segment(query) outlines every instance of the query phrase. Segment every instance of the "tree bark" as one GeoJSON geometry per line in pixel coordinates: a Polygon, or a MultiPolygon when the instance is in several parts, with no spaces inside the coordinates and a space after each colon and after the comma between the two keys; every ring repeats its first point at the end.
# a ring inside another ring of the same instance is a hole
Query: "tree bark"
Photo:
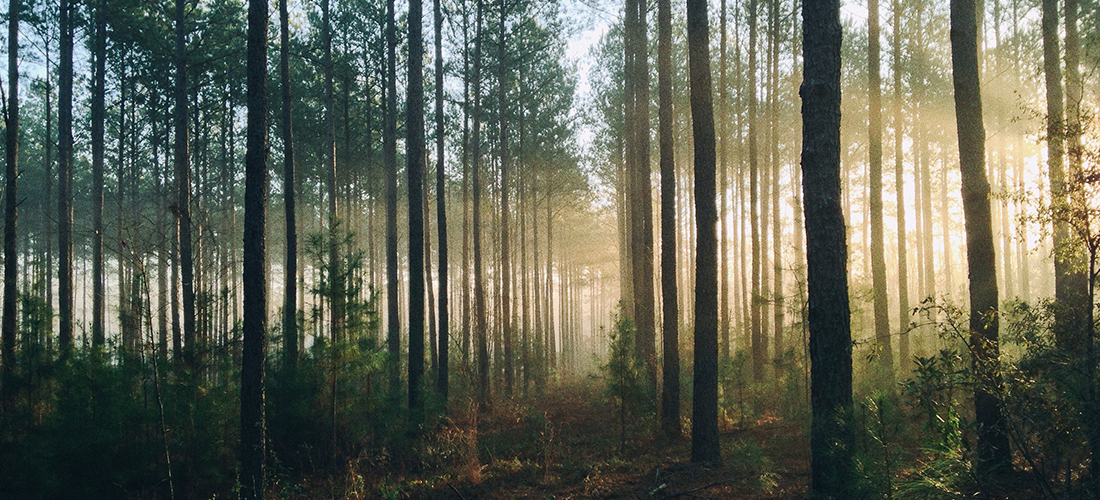
{"type": "Polygon", "coordinates": [[[295,195],[295,177],[293,131],[292,94],[289,65],[289,18],[287,0],[279,0],[280,22],[280,77],[281,81],[284,177],[283,181],[285,220],[285,248],[283,332],[284,336],[284,360],[287,368],[293,372],[296,368],[298,360],[297,295],[295,276],[297,272],[297,237],[295,195]]]}
{"type": "Polygon", "coordinates": [[[240,480],[242,500],[264,499],[266,472],[264,400],[267,312],[267,291],[265,268],[265,232],[268,177],[267,168],[268,147],[267,98],[267,56],[268,2],[264,0],[250,0],[248,11],[247,68],[247,137],[245,167],[245,205],[243,283],[244,298],[243,341],[241,376],[241,418],[240,425],[241,467],[240,480]]]}
{"type": "MultiPolygon", "coordinates": [[[[979,77],[978,36],[975,0],[951,0],[951,27],[952,69],[966,233],[970,308],[970,338],[975,374],[989,376],[998,358],[998,298],[990,208],[990,191],[985,172],[985,132],[982,120],[982,108],[979,77]]],[[[977,426],[977,469],[980,475],[1011,471],[1011,454],[1000,401],[987,385],[979,384],[975,389],[975,418],[977,426]]],[[[992,383],[999,384],[999,377],[992,375],[992,383]]]]}
{"type": "Polygon", "coordinates": [[[661,187],[661,259],[663,366],[661,429],[665,437],[674,438],[681,435],[680,410],[680,370],[678,329],[679,319],[676,273],[676,188],[673,129],[673,111],[671,73],[671,43],[672,36],[670,0],[658,0],[658,89],[660,105],[659,110],[659,132],[661,187]]]}
{"type": "Polygon", "coordinates": [[[5,118],[6,160],[5,179],[4,268],[4,293],[2,326],[0,326],[0,338],[2,338],[2,362],[3,370],[0,382],[3,392],[0,396],[0,404],[6,412],[9,398],[13,395],[16,333],[18,262],[17,246],[18,164],[19,107],[18,63],[20,0],[9,0],[8,37],[8,91],[5,118]]]}
{"type": "Polygon", "coordinates": [[[718,153],[718,167],[720,179],[719,193],[720,201],[717,212],[719,219],[718,226],[720,281],[719,299],[720,321],[719,355],[723,359],[730,359],[730,343],[729,330],[731,318],[729,292],[729,261],[728,254],[730,235],[729,210],[727,200],[729,196],[728,192],[729,174],[727,161],[729,145],[728,122],[729,100],[727,74],[727,15],[726,0],[721,0],[719,16],[720,20],[720,43],[718,99],[718,127],[717,131],[718,153]]]}
{"type": "Polygon", "coordinates": [[[803,194],[807,247],[812,419],[811,436],[811,495],[815,498],[847,499],[854,469],[850,454],[853,437],[851,431],[838,418],[852,406],[852,355],[847,276],[847,254],[844,217],[840,204],[840,106],[841,30],[838,0],[805,0],[803,4],[804,78],[801,87],[803,125],[802,140],[803,194]]]}
{"type": "Polygon", "coordinates": [[[706,0],[687,0],[687,19],[694,160],[694,188],[698,237],[696,258],[693,409],[692,414],[692,441],[691,458],[693,462],[716,463],[721,462],[717,417],[718,376],[717,229],[716,189],[715,185],[716,155],[712,97],[713,88],[710,72],[709,36],[706,0]]]}
{"type": "Polygon", "coordinates": [[[327,219],[330,243],[328,248],[329,290],[331,298],[330,325],[333,348],[342,336],[345,295],[343,288],[344,280],[340,264],[340,242],[338,214],[336,170],[336,136],[331,27],[330,10],[330,0],[321,0],[322,18],[323,59],[325,86],[325,115],[326,139],[324,151],[324,165],[328,203],[328,212],[327,219]]]}
{"type": "Polygon", "coordinates": [[[58,229],[59,250],[58,265],[59,346],[63,360],[71,354],[73,346],[74,283],[73,278],[73,193],[72,189],[73,175],[73,130],[72,101],[73,79],[73,23],[71,17],[73,6],[70,0],[60,0],[60,34],[61,40],[59,70],[58,152],[59,156],[58,189],[59,202],[58,229]]]}
{"type": "Polygon", "coordinates": [[[386,110],[383,147],[385,178],[387,295],[387,348],[390,359],[390,390],[396,392],[400,382],[400,357],[401,353],[398,261],[397,250],[397,188],[396,127],[396,49],[395,6],[394,0],[387,0],[386,27],[387,53],[386,110]]]}
{"type": "Polygon", "coordinates": [[[92,216],[93,220],[92,243],[93,318],[91,327],[93,347],[101,349],[105,346],[105,332],[104,309],[105,305],[103,239],[105,120],[106,27],[106,0],[98,0],[94,14],[93,71],[91,114],[92,164],[92,216]]]}
{"type": "Polygon", "coordinates": [[[501,297],[502,315],[500,319],[502,326],[504,361],[505,394],[511,396],[515,378],[513,345],[511,289],[512,283],[509,241],[509,180],[508,167],[509,159],[507,128],[507,81],[506,42],[507,27],[506,23],[507,5],[506,0],[500,0],[499,5],[500,27],[498,46],[498,95],[500,166],[500,242],[501,246],[500,261],[501,297]]]}
{"type": "Polygon", "coordinates": [[[475,47],[473,85],[473,102],[474,106],[472,132],[472,160],[473,222],[474,314],[474,334],[476,338],[477,380],[475,393],[479,409],[483,411],[488,410],[489,400],[489,361],[485,291],[482,263],[481,222],[481,138],[480,134],[481,116],[481,86],[483,1],[477,0],[477,10],[475,24],[475,47]]]}
{"type": "Polygon", "coordinates": [[[175,38],[175,69],[176,73],[174,122],[175,132],[175,161],[177,192],[178,197],[176,206],[179,222],[179,258],[182,284],[183,318],[183,360],[186,367],[193,370],[196,362],[196,338],[195,285],[192,252],[191,221],[190,207],[191,203],[191,175],[189,141],[188,78],[185,17],[185,0],[176,0],[175,38]]]}
{"type": "Polygon", "coordinates": [[[749,74],[748,90],[749,96],[748,112],[750,200],[751,242],[752,251],[751,262],[751,303],[750,320],[753,381],[758,382],[763,381],[766,358],[766,342],[763,336],[761,309],[762,290],[761,286],[762,264],[759,195],[759,178],[757,124],[757,95],[755,90],[757,86],[757,18],[758,0],[749,0],[749,61],[747,70],[749,74]]]}
{"type": "Polygon", "coordinates": [[[903,374],[907,374],[910,361],[908,332],[910,315],[908,293],[907,229],[906,218],[903,140],[904,130],[904,117],[902,113],[903,100],[902,91],[901,42],[901,16],[904,5],[901,0],[893,0],[892,9],[892,18],[893,32],[892,39],[894,95],[894,155],[897,227],[897,252],[899,315],[899,334],[898,345],[899,369],[903,374]]]}
{"type": "Polygon", "coordinates": [[[869,39],[868,48],[869,128],[869,144],[871,243],[871,257],[876,360],[883,371],[884,383],[892,386],[893,376],[893,360],[890,337],[886,273],[882,191],[883,187],[882,174],[882,139],[879,6],[879,0],[868,0],[869,39]]]}
{"type": "Polygon", "coordinates": [[[422,0],[409,0],[407,97],[406,108],[406,164],[408,183],[409,249],[409,332],[408,399],[410,415],[408,424],[410,435],[419,435],[424,416],[423,397],[425,318],[424,240],[423,179],[426,155],[424,114],[423,67],[422,0]]]}
{"type": "Polygon", "coordinates": [[[449,386],[449,351],[450,341],[449,336],[448,277],[448,243],[445,197],[446,190],[444,170],[444,121],[443,100],[444,72],[442,50],[442,31],[443,19],[440,0],[433,0],[433,11],[435,46],[435,72],[436,76],[435,95],[436,161],[437,218],[438,232],[438,278],[439,282],[438,308],[437,388],[445,409],[447,405],[449,386]]]}
{"type": "Polygon", "coordinates": [[[631,250],[634,316],[636,329],[635,342],[635,355],[639,364],[644,367],[646,386],[655,389],[656,383],[653,271],[652,211],[650,178],[651,174],[650,159],[649,80],[647,43],[646,0],[627,0],[627,15],[631,20],[628,45],[629,51],[627,79],[628,91],[628,107],[632,107],[633,121],[627,122],[626,129],[633,141],[627,150],[629,154],[627,168],[630,173],[631,250]]]}

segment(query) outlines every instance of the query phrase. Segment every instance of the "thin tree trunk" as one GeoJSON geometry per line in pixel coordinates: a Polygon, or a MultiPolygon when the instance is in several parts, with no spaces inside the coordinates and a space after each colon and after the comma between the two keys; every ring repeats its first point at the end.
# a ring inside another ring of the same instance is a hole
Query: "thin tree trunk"
{"type": "Polygon", "coordinates": [[[468,12],[466,8],[465,0],[463,0],[463,100],[462,109],[463,113],[462,160],[463,176],[462,180],[463,210],[462,274],[463,278],[462,291],[462,351],[463,369],[470,370],[471,335],[470,262],[470,245],[469,241],[470,233],[470,202],[469,195],[470,173],[469,155],[470,145],[470,82],[468,24],[468,12]]]}
{"type": "Polygon", "coordinates": [[[9,399],[13,394],[16,332],[18,259],[16,244],[17,234],[17,217],[18,195],[17,185],[18,171],[18,140],[19,130],[18,39],[20,8],[19,0],[9,0],[8,57],[8,91],[5,114],[6,158],[4,202],[5,202],[4,245],[4,289],[2,331],[2,362],[3,370],[0,382],[3,392],[0,396],[0,404],[6,415],[9,399]]]}
{"type": "Polygon", "coordinates": [[[876,360],[883,371],[884,383],[892,386],[893,376],[893,359],[890,336],[886,274],[882,191],[883,187],[882,172],[882,137],[880,55],[879,0],[868,0],[869,39],[868,50],[869,124],[869,142],[871,234],[871,257],[876,360]]]}
{"type": "Polygon", "coordinates": [[[60,34],[61,40],[59,74],[59,106],[58,121],[59,128],[58,149],[59,156],[58,189],[59,204],[58,225],[59,255],[58,269],[59,345],[62,358],[66,358],[71,354],[73,347],[74,279],[73,272],[73,193],[72,189],[73,173],[72,89],[73,85],[73,24],[70,18],[73,7],[69,0],[60,0],[60,34]]]}
{"type": "Polygon", "coordinates": [[[387,347],[390,358],[390,390],[395,392],[399,390],[400,376],[400,319],[398,262],[397,249],[397,170],[396,147],[396,49],[395,6],[394,0],[387,0],[386,38],[387,42],[387,80],[385,90],[386,110],[383,147],[385,177],[387,296],[387,347]]]}
{"type": "Polygon", "coordinates": [[[554,309],[553,278],[553,256],[552,252],[553,232],[552,190],[553,178],[549,174],[546,180],[546,223],[547,227],[546,256],[546,272],[545,276],[546,296],[546,329],[548,360],[546,377],[552,377],[557,368],[557,348],[556,331],[553,313],[554,309]]]}
{"type": "Polygon", "coordinates": [[[901,52],[901,22],[904,5],[901,0],[892,0],[892,22],[893,32],[892,39],[894,98],[894,160],[896,200],[898,288],[899,308],[899,334],[898,345],[899,369],[902,374],[908,374],[910,359],[908,330],[910,314],[908,292],[907,228],[906,219],[904,155],[902,147],[904,137],[904,121],[903,110],[901,52]]]}
{"type": "MultiPolygon", "coordinates": [[[[780,35],[779,0],[772,0],[771,5],[772,46],[771,63],[771,83],[770,96],[771,132],[770,143],[772,163],[771,211],[772,219],[772,255],[773,275],[772,286],[774,351],[773,358],[778,359],[783,351],[783,327],[785,320],[783,288],[782,233],[782,216],[779,205],[781,159],[779,148],[779,117],[778,113],[779,99],[779,46],[781,42],[780,35]]],[[[776,376],[774,380],[778,381],[780,377],[776,376]]]]}
{"type": "Polygon", "coordinates": [[[423,252],[425,256],[423,271],[425,281],[426,301],[426,328],[429,363],[429,369],[434,371],[437,365],[436,334],[435,295],[432,276],[431,255],[431,224],[430,197],[428,171],[428,161],[426,157],[425,167],[422,171],[421,183],[423,196],[422,213],[424,217],[423,234],[423,252]]]}
{"type": "Polygon", "coordinates": [[[442,51],[442,28],[443,20],[440,0],[433,0],[434,35],[435,41],[435,71],[436,77],[435,98],[436,156],[436,183],[437,203],[439,287],[438,298],[438,336],[437,389],[446,410],[449,388],[449,348],[450,344],[449,331],[448,280],[448,241],[445,196],[444,141],[443,88],[445,80],[442,51]]]}
{"type": "Polygon", "coordinates": [[[751,241],[752,254],[751,259],[751,310],[750,314],[753,381],[758,382],[763,381],[766,358],[766,348],[762,330],[761,305],[762,292],[760,283],[762,273],[761,256],[762,258],[759,201],[759,178],[757,124],[757,25],[758,0],[749,0],[749,61],[747,70],[749,74],[748,90],[749,96],[748,112],[749,156],[749,174],[751,241]]]}
{"type": "Polygon", "coordinates": [[[476,339],[477,379],[475,394],[479,407],[483,412],[489,408],[489,358],[487,332],[487,318],[484,277],[482,267],[481,219],[481,139],[480,135],[481,115],[482,20],[483,16],[483,0],[477,0],[475,28],[475,48],[473,82],[473,102],[474,106],[472,132],[473,149],[472,154],[473,226],[474,310],[474,332],[476,339]]]}
{"type": "Polygon", "coordinates": [[[283,181],[285,221],[284,301],[283,306],[284,362],[291,373],[296,370],[298,359],[297,291],[295,280],[297,269],[297,235],[296,228],[294,145],[292,108],[293,104],[289,65],[289,25],[288,0],[279,0],[280,24],[280,70],[282,107],[283,149],[284,177],[283,181]]]}
{"type": "Polygon", "coordinates": [[[506,52],[507,29],[506,20],[507,6],[505,0],[499,0],[500,19],[498,47],[498,93],[500,168],[500,240],[501,249],[500,260],[501,298],[502,314],[500,318],[503,337],[505,392],[507,396],[511,396],[514,384],[513,343],[511,308],[511,277],[509,238],[509,180],[508,167],[509,159],[507,128],[507,74],[506,52]]]}
{"type": "Polygon", "coordinates": [[[330,324],[333,350],[342,335],[344,317],[344,273],[340,265],[340,239],[339,232],[336,175],[336,136],[331,27],[330,12],[330,0],[322,0],[322,11],[325,93],[325,125],[327,133],[324,154],[328,209],[328,227],[330,243],[328,249],[329,282],[331,299],[330,324]]]}
{"type": "Polygon", "coordinates": [[[532,244],[533,252],[532,263],[534,283],[533,288],[535,341],[536,389],[541,393],[545,390],[547,371],[547,350],[544,333],[543,324],[542,280],[539,253],[538,222],[539,218],[538,207],[537,174],[531,177],[531,196],[532,244]]]}
{"type": "Polygon", "coordinates": [[[192,253],[191,218],[190,210],[191,200],[191,175],[189,142],[188,80],[185,16],[185,0],[176,0],[175,36],[175,68],[176,72],[174,124],[175,128],[175,162],[178,199],[176,206],[179,222],[179,258],[182,282],[184,363],[187,368],[194,370],[196,359],[196,342],[195,283],[192,253]]]}
{"type": "MultiPolygon", "coordinates": [[[[676,187],[673,133],[673,122],[671,70],[671,0],[658,0],[658,56],[659,132],[661,186],[661,260],[663,365],[661,429],[665,437],[674,438],[681,434],[680,411],[680,378],[678,326],[679,318],[676,276],[676,223],[675,219],[676,187]]],[[[725,342],[728,349],[728,328],[725,328],[725,342]]]]}
{"type": "MultiPolygon", "coordinates": [[[[53,190],[54,178],[52,149],[54,141],[53,136],[53,114],[52,95],[53,89],[50,77],[50,61],[49,40],[44,41],[45,68],[45,114],[44,159],[46,176],[45,181],[46,200],[43,210],[43,219],[47,221],[46,228],[46,265],[44,285],[46,303],[47,307],[53,308],[54,249],[53,245],[54,237],[53,231],[55,224],[49,214],[53,206],[53,190]]],[[[47,335],[46,344],[46,351],[50,353],[53,335],[47,335]]],[[[49,323],[52,330],[53,324],[52,317],[49,323]]]]}
{"type": "Polygon", "coordinates": [[[729,99],[727,77],[727,15],[726,0],[721,0],[719,16],[720,20],[720,45],[718,101],[718,129],[717,134],[718,148],[718,167],[720,174],[720,202],[717,212],[719,218],[718,231],[720,246],[719,266],[720,270],[720,292],[719,296],[720,324],[719,354],[722,359],[730,359],[730,339],[729,334],[731,318],[729,292],[729,251],[730,229],[728,201],[729,168],[727,163],[729,144],[728,123],[729,99]]]}
{"type": "Polygon", "coordinates": [[[94,348],[102,349],[105,344],[105,327],[104,314],[105,300],[103,258],[103,230],[105,121],[106,27],[106,0],[98,0],[94,15],[93,86],[91,110],[92,162],[92,207],[93,228],[92,241],[93,291],[93,318],[91,327],[94,348]]]}

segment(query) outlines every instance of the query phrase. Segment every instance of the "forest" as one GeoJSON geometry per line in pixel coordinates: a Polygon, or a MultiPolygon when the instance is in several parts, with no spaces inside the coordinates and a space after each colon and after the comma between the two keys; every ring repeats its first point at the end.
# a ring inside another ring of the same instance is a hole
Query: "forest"
{"type": "Polygon", "coordinates": [[[8,0],[2,14],[8,71],[0,77],[4,157],[3,287],[0,320],[0,499],[407,498],[1086,499],[1100,497],[1100,387],[1095,290],[1100,271],[1100,88],[1100,4],[1092,0],[224,0],[8,0]]]}

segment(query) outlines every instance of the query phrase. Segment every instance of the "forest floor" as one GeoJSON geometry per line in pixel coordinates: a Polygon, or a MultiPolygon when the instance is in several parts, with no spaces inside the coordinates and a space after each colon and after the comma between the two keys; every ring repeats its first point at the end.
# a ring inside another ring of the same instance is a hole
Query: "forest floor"
{"type": "Polygon", "coordinates": [[[801,425],[786,422],[770,415],[742,427],[725,421],[721,437],[723,464],[712,468],[690,463],[690,435],[674,440],[653,438],[654,422],[627,419],[625,441],[622,437],[623,418],[602,393],[603,385],[599,380],[576,380],[552,389],[544,396],[500,404],[488,414],[478,417],[474,411],[460,411],[419,448],[420,465],[410,468],[360,463],[356,476],[364,479],[340,496],[375,498],[486,499],[555,499],[578,498],[615,499],[728,498],[753,499],[804,499],[809,483],[808,438],[801,425]]]}

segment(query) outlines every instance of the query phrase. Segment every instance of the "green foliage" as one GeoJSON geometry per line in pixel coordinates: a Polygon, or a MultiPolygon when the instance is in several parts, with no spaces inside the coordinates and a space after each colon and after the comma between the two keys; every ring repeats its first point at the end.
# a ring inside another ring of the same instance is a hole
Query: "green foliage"
{"type": "Polygon", "coordinates": [[[740,427],[745,427],[746,423],[754,423],[759,416],[761,412],[757,404],[755,385],[752,379],[751,355],[745,350],[737,350],[731,358],[719,358],[719,400],[720,422],[725,421],[736,424],[740,427]]]}
{"type": "Polygon", "coordinates": [[[897,477],[901,466],[908,457],[907,450],[913,445],[906,438],[909,429],[906,417],[901,411],[897,397],[890,393],[880,391],[863,398],[856,402],[852,416],[856,432],[855,449],[853,455],[856,470],[862,480],[855,486],[861,498],[893,498],[897,488],[897,477]]]}
{"type": "Polygon", "coordinates": [[[723,456],[736,457],[736,461],[733,467],[732,474],[742,482],[744,477],[749,479],[752,490],[767,494],[779,487],[777,468],[773,461],[755,439],[739,439],[731,441],[724,446],[723,456]]]}
{"type": "Polygon", "coordinates": [[[620,453],[625,452],[628,430],[640,417],[641,404],[647,396],[643,387],[643,367],[637,366],[634,345],[635,326],[632,319],[617,312],[613,322],[613,328],[610,333],[610,346],[607,364],[602,367],[606,382],[606,396],[617,406],[620,431],[620,453]]]}

